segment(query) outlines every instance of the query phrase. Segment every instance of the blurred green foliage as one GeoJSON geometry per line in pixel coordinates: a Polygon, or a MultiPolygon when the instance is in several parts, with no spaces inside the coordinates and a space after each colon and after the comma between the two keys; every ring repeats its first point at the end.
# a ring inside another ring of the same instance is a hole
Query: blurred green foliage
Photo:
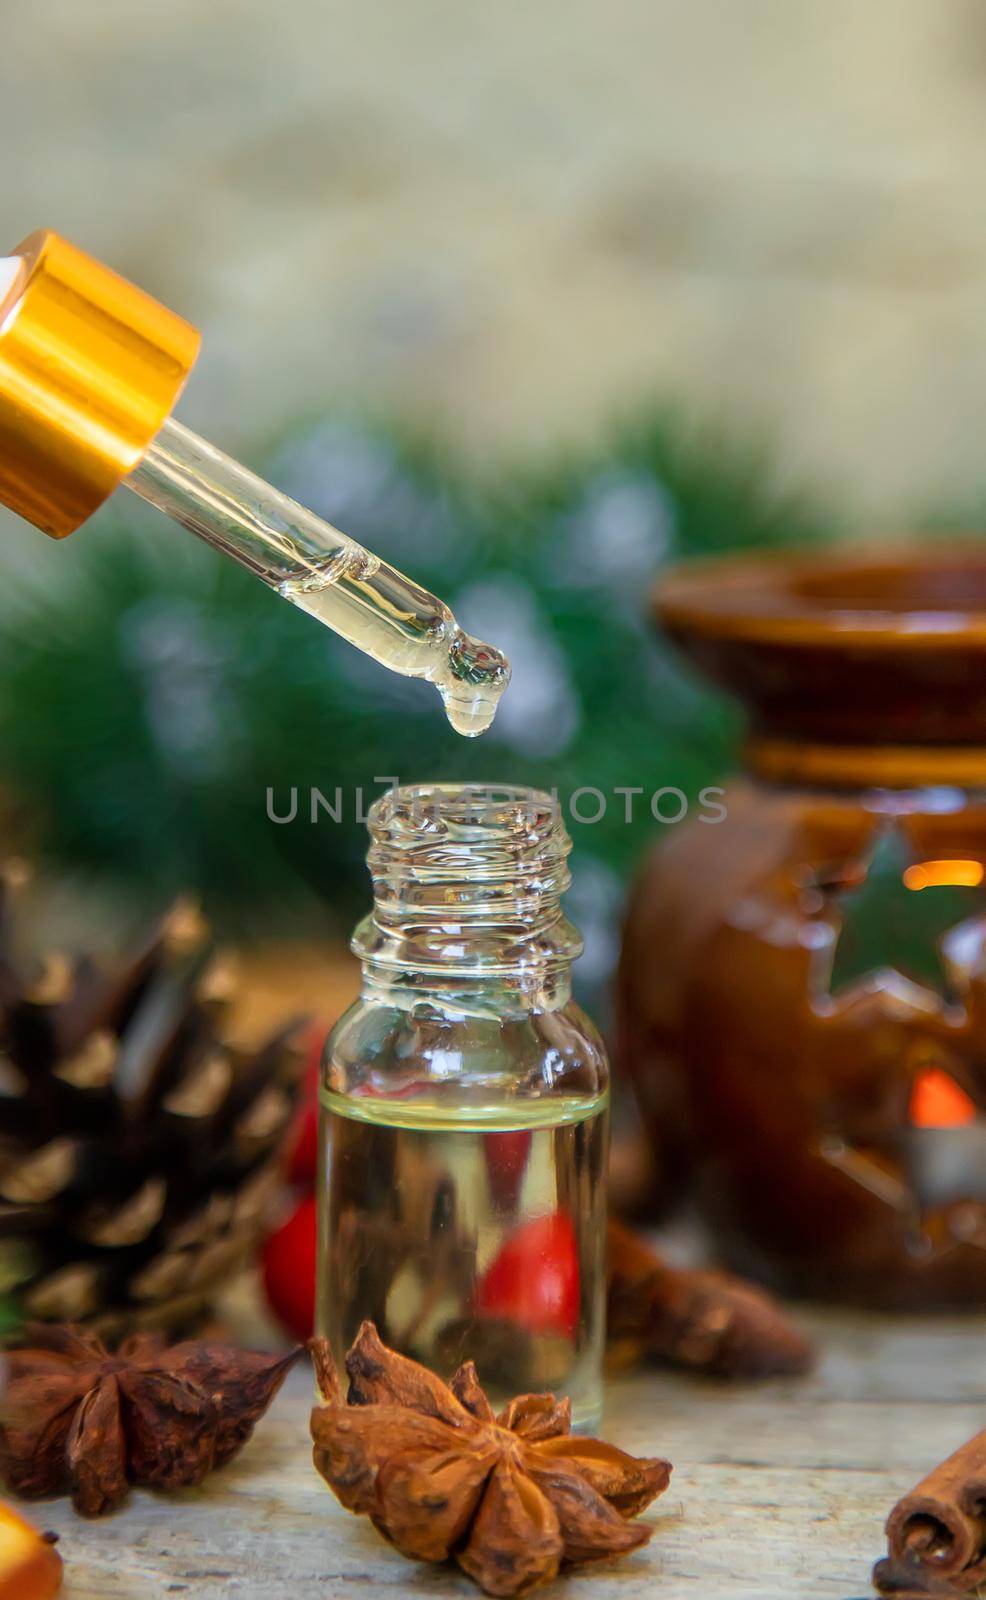
{"type": "Polygon", "coordinates": [[[610,796],[603,821],[572,829],[576,845],[574,918],[600,927],[599,966],[617,912],[622,879],[645,843],[658,832],[645,796],[667,784],[696,796],[732,762],[738,723],[732,710],[688,675],[652,630],[648,596],[662,565],[739,548],[805,543],[831,532],[830,518],[777,486],[769,457],[714,432],[689,430],[665,411],[617,430],[607,449],[483,483],[384,430],[332,418],[300,426],[261,464],[274,481],[447,599],[466,628],[506,648],[516,673],[492,733],[467,742],[448,729],[433,689],[387,673],[242,572],[121,492],[88,531],[58,548],[45,546],[0,626],[0,774],[16,841],[62,870],[89,874],[146,908],[183,887],[194,886],[226,932],[300,930],[336,911],[346,923],[367,895],[357,788],[368,805],[384,777],[526,782],[570,792],[590,784],[610,796]],[[315,786],[331,801],[342,791],[342,822],[309,820],[308,797],[315,786]],[[641,786],[646,794],[628,827],[616,786],[641,786]],[[284,813],[296,786],[299,816],[288,826],[269,821],[266,796],[284,813]]]}

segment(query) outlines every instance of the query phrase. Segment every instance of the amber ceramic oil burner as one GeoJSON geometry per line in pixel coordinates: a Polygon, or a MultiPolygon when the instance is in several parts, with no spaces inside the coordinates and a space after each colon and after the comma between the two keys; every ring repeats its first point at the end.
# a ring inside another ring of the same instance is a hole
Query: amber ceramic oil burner
{"type": "Polygon", "coordinates": [[[656,607],[661,625],[702,673],[740,698],[749,718],[744,774],[726,788],[724,820],[676,826],[644,867],[631,898],[620,971],[617,1055],[633,1079],[669,1185],[692,1188],[726,1258],[788,1290],[897,1308],[986,1303],[986,545],[720,562],[678,569],[660,586],[656,607]]]}

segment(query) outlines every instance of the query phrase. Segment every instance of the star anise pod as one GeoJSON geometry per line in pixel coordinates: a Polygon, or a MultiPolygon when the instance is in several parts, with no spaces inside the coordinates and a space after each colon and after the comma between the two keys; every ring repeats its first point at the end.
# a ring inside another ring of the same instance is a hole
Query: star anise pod
{"type": "Polygon", "coordinates": [[[495,1416],[471,1361],[460,1367],[447,1385],[425,1368],[385,1347],[372,1323],[364,1322],[345,1362],[351,1384],[345,1401],[327,1342],[314,1340],[312,1348],[323,1404],[312,1412],[315,1465],[346,1508],[369,1516],[378,1530],[408,1558],[431,1561],[454,1559],[489,1595],[511,1596],[556,1576],[561,1568],[611,1558],[644,1545],[653,1530],[630,1521],[667,1487],[672,1467],[665,1460],[635,1458],[607,1443],[570,1434],[570,1403],[550,1395],[521,1395],[495,1416]]]}
{"type": "Polygon", "coordinates": [[[725,1378],[756,1378],[804,1374],[814,1363],[814,1350],[771,1294],[741,1278],[715,1269],[679,1268],[668,1263],[630,1229],[610,1221],[607,1246],[608,1262],[607,1344],[610,1367],[624,1368],[648,1357],[725,1378]]]}
{"type": "Polygon", "coordinates": [[[78,1513],[92,1518],[114,1510],[125,1498],[131,1485],[168,1490],[199,1483],[210,1470],[225,1463],[242,1447],[303,1349],[279,1357],[193,1340],[169,1347],[159,1334],[140,1333],[125,1341],[113,1355],[91,1332],[69,1325],[30,1325],[25,1331],[26,1345],[6,1353],[7,1381],[0,1405],[0,1475],[11,1491],[26,1498],[70,1493],[78,1513]]]}

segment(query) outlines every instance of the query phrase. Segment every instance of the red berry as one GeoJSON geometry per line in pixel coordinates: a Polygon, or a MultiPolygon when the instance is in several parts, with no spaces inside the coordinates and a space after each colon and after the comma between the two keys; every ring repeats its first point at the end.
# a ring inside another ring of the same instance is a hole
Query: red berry
{"type": "Polygon", "coordinates": [[[262,1264],[264,1287],[269,1304],[285,1328],[297,1339],[304,1340],[312,1336],[314,1324],[316,1257],[316,1207],[314,1197],[304,1198],[284,1223],[268,1237],[262,1253],[262,1264]]]}
{"type": "Polygon", "coordinates": [[[476,1289],[475,1305],[480,1314],[507,1319],[535,1333],[557,1333],[569,1338],[575,1335],[579,1321],[580,1281],[577,1241],[569,1214],[558,1212],[523,1224],[507,1240],[482,1277],[476,1289]]]}

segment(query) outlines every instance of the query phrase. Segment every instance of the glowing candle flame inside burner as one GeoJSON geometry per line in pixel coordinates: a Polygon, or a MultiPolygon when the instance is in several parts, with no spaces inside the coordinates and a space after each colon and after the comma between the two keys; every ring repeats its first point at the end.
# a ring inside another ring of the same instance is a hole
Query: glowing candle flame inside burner
{"type": "Polygon", "coordinates": [[[982,884],[985,874],[983,864],[979,861],[959,859],[931,860],[911,865],[903,871],[903,881],[908,890],[919,891],[927,888],[948,887],[976,887],[982,884]]]}
{"type": "Polygon", "coordinates": [[[964,1089],[946,1072],[938,1068],[929,1068],[918,1075],[913,1085],[909,1107],[909,1121],[914,1128],[943,1128],[967,1126],[977,1120],[978,1113],[974,1103],[964,1089]]]}

